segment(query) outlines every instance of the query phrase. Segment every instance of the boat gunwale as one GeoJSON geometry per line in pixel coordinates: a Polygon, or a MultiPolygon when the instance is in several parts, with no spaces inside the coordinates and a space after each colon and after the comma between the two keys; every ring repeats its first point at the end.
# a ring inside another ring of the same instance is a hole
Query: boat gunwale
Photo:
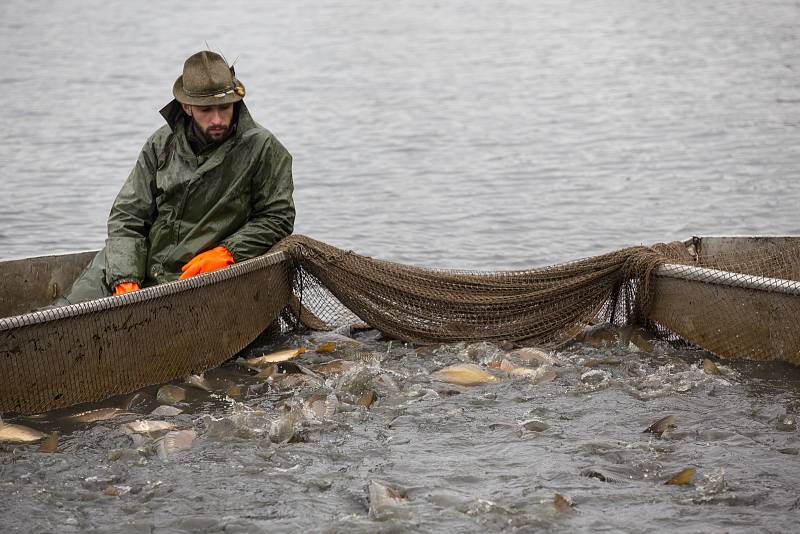
{"type": "Polygon", "coordinates": [[[655,272],[656,276],[732,287],[792,295],[800,295],[800,282],[786,279],[764,277],[702,267],[676,264],[665,264],[658,267],[655,272]]]}
{"type": "Polygon", "coordinates": [[[182,280],[178,280],[145,288],[117,296],[110,296],[84,302],[0,318],[0,332],[12,330],[21,327],[85,315],[91,313],[119,308],[133,304],[142,303],[190,290],[215,284],[289,260],[289,255],[284,251],[272,252],[208,273],[201,274],[182,280]]]}

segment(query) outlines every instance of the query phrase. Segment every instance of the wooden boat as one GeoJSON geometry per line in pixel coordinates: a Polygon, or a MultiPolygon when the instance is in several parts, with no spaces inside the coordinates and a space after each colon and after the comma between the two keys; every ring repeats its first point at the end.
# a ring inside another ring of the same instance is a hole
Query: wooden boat
{"type": "Polygon", "coordinates": [[[99,400],[154,384],[165,382],[220,365],[250,343],[278,317],[291,296],[291,279],[286,254],[282,252],[268,254],[207,274],[122,295],[41,311],[30,311],[49,304],[71,284],[95,253],[86,252],[0,262],[0,412],[35,413],[84,402],[99,400]]]}
{"type": "MultiPolygon", "coordinates": [[[[211,273],[122,295],[43,311],[30,311],[48,304],[71,284],[95,252],[33,258],[0,262],[0,412],[34,413],[104,398],[197,373],[221,364],[254,340],[290,303],[297,304],[291,293],[295,263],[284,251],[275,252],[211,273]]],[[[800,237],[708,237],[690,239],[684,243],[693,259],[689,264],[661,264],[653,278],[649,320],[676,337],[722,356],[787,361],[800,366],[800,237]],[[753,268],[736,273],[719,268],[720,261],[743,266],[742,257],[751,261],[753,268]],[[780,278],[753,273],[780,272],[780,278]]]]}

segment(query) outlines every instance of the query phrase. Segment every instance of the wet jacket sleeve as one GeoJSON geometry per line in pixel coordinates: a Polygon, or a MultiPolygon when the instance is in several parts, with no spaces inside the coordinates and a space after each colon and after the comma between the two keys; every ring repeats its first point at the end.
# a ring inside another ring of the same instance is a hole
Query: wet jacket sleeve
{"type": "Polygon", "coordinates": [[[248,221],[238,230],[219,244],[231,252],[236,263],[264,254],[270,247],[293,231],[295,212],[293,200],[292,156],[276,139],[272,138],[264,144],[253,180],[251,199],[251,213],[248,221]]]}
{"type": "Polygon", "coordinates": [[[152,144],[148,141],[141,153],[134,167],[115,200],[108,219],[108,237],[106,241],[106,281],[110,288],[122,282],[135,282],[141,286],[145,278],[148,249],[147,236],[156,214],[154,198],[156,166],[156,157],[152,144]]]}

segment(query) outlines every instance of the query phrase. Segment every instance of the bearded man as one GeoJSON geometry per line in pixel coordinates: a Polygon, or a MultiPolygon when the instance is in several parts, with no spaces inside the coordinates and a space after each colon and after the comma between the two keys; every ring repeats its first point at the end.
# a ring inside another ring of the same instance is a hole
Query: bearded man
{"type": "Polygon", "coordinates": [[[108,221],[108,237],[104,246],[57,304],[72,304],[109,295],[118,295],[145,287],[208,272],[263,254],[275,243],[292,232],[295,214],[290,154],[272,134],[253,120],[243,101],[246,90],[222,57],[210,51],[202,51],[189,57],[173,87],[174,99],[160,111],[167,123],[147,140],[135,166],[115,200],[108,221]]]}

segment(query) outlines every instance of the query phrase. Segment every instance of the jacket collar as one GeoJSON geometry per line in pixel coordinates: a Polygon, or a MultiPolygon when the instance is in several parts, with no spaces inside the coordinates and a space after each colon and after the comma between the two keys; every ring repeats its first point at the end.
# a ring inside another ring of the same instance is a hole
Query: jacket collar
{"type": "Polygon", "coordinates": [[[238,103],[238,115],[236,131],[233,135],[207,155],[197,156],[192,150],[186,135],[186,126],[185,115],[178,101],[173,100],[163,108],[160,111],[174,135],[176,151],[183,159],[193,163],[197,168],[197,172],[202,175],[220,164],[231,149],[234,144],[238,143],[244,133],[258,126],[252,118],[243,101],[238,103]]]}
{"type": "MultiPolygon", "coordinates": [[[[161,109],[160,113],[167,123],[173,133],[177,132],[179,123],[185,115],[178,100],[174,99],[161,109]]],[[[233,137],[240,137],[247,131],[257,126],[244,102],[241,101],[236,104],[239,107],[238,112],[237,127],[233,137]]]]}

